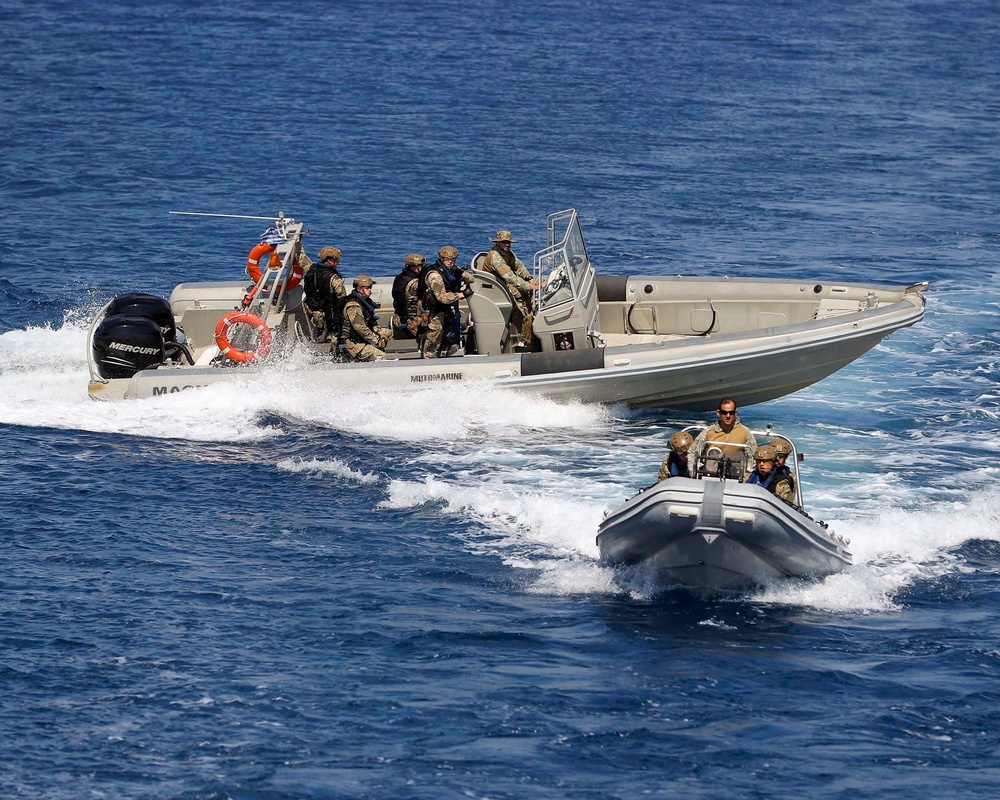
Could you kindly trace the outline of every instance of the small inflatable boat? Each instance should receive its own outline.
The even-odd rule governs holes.
[[[683,586],[701,593],[725,590],[743,590],[778,579],[789,578],[816,579],[842,571],[853,563],[847,540],[801,510],[801,489],[796,480],[797,506],[784,501],[757,484],[744,483],[742,478],[749,470],[719,462],[718,450],[698,455],[695,478],[672,477],[646,489],[609,513],[599,528],[597,543],[603,560],[610,565],[644,565],[655,572],[658,583],[664,586]]]

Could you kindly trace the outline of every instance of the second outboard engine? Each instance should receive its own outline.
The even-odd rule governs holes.
[[[93,336],[93,355],[101,376],[106,379],[130,377],[139,371],[160,364],[165,360],[164,339],[160,326],[153,318],[115,314],[106,317],[98,326]]]

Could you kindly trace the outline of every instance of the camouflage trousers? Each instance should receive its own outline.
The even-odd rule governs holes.
[[[442,312],[436,314],[430,315],[425,332],[423,348],[423,358],[438,358],[445,333],[452,327],[453,315]]]
[[[516,290],[512,290],[512,294],[513,302],[510,321],[514,328],[528,340],[532,335],[531,324],[532,317],[531,310],[532,300],[530,291],[526,294]]]
[[[416,317],[410,319],[405,321],[401,320],[397,314],[393,314],[392,321],[392,326],[394,338],[401,339],[409,339],[416,338],[420,326]]]
[[[328,337],[326,313],[322,310],[314,310],[306,308],[307,315],[312,328],[311,332],[314,341],[321,342],[326,341]]]
[[[382,359],[385,355],[384,351],[370,344],[364,343],[357,343],[348,341],[345,345],[345,352],[351,361],[367,362]]]

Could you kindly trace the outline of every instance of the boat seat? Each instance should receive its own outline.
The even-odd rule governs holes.
[[[509,326],[514,303],[512,295],[503,280],[482,268],[487,252],[481,252],[474,255],[469,269],[477,281],[473,285],[474,294],[467,300],[471,325],[475,338],[476,351],[481,354],[505,352],[510,340]]]

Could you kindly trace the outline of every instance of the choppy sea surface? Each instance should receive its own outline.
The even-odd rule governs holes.
[[[556,2],[132,3],[0,2],[5,54],[0,72],[0,197],[5,245],[0,251],[0,689],[0,796],[12,798],[151,798],[261,800],[292,798],[978,798],[995,794],[1000,776],[1000,393],[997,386],[1000,250],[1000,6],[992,2]],[[808,509],[852,540],[855,567],[819,583],[782,582],[742,595],[703,599],[603,567],[594,540],[603,513],[652,481],[673,430],[707,416],[556,403],[479,386],[441,387],[407,396],[312,391],[279,370],[252,391],[237,385],[107,405],[87,399],[86,328],[102,302],[129,290],[163,294],[183,280],[237,279],[264,222],[170,216],[168,210],[255,215],[284,212],[309,224],[308,251],[336,243],[346,273],[394,274],[406,253],[452,244],[471,256],[499,226],[513,229],[524,260],[543,245],[546,213],[577,207],[594,263],[602,274],[705,274],[931,284],[926,317],[831,378],[779,401],[740,409],[744,423],[786,431],[808,455],[801,470]]]

